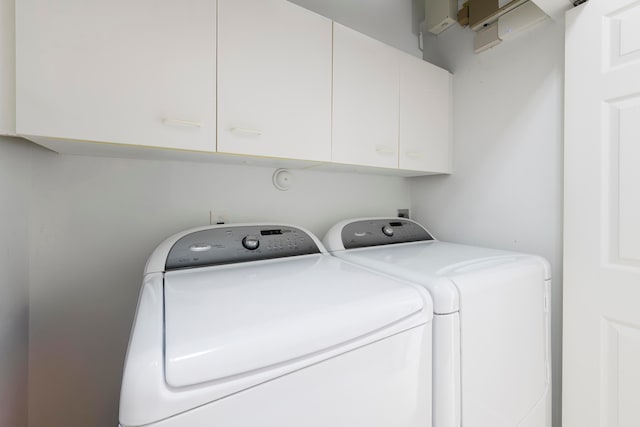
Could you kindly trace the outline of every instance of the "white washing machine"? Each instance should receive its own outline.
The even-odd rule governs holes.
[[[337,257],[422,286],[430,292],[434,302],[433,351],[433,427],[546,427],[551,425],[549,298],[550,294],[550,270],[548,262],[536,256],[442,242],[435,240],[426,229],[414,221],[397,218],[348,219],[333,226],[322,241],[327,249]]]
[[[278,225],[222,225],[185,231],[168,239],[159,246],[148,260],[124,367],[119,416],[120,426],[187,427],[267,427],[325,427],[329,426],[370,427],[431,427],[432,316],[434,306],[428,293],[415,285],[381,275],[328,255],[317,238],[300,228]]]

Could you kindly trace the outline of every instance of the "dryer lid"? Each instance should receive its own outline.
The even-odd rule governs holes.
[[[432,308],[427,296],[414,287],[349,264],[328,255],[310,255],[293,258],[168,272],[165,276],[165,370],[167,383],[175,388],[211,381],[231,380],[319,354],[362,338],[375,332],[378,340],[380,331],[402,320],[415,317],[416,325],[428,322]]]
[[[519,254],[498,250],[434,241],[426,241],[338,251],[332,253],[336,256],[368,268],[424,286],[433,298],[435,314],[447,314],[459,311],[465,292],[479,292],[478,288],[457,286],[452,278],[460,274],[477,272],[483,270],[507,268],[523,259],[532,257]]]

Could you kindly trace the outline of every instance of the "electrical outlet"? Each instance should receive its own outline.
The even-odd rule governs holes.
[[[409,209],[397,209],[397,216],[401,218],[405,218],[409,219],[410,217],[410,213]]]
[[[223,210],[217,209],[214,209],[210,210],[210,225],[224,224],[228,222],[228,214]]]

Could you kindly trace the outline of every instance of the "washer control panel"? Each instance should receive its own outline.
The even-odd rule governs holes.
[[[343,244],[346,249],[351,249],[392,244],[432,240],[434,239],[424,228],[414,222],[396,218],[390,219],[378,219],[354,221],[343,227],[341,235]]]
[[[166,270],[170,270],[237,263],[320,253],[321,252],[314,240],[305,232],[297,228],[288,226],[230,226],[207,229],[195,232],[182,237],[172,246],[166,261]]]

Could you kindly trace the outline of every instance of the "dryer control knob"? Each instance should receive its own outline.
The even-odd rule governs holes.
[[[247,236],[242,239],[242,243],[243,247],[249,250],[254,250],[258,248],[260,244],[260,243],[257,237],[251,236]]]
[[[382,229],[383,234],[384,234],[387,236],[392,237],[394,234],[394,229],[389,225],[385,225]]]

